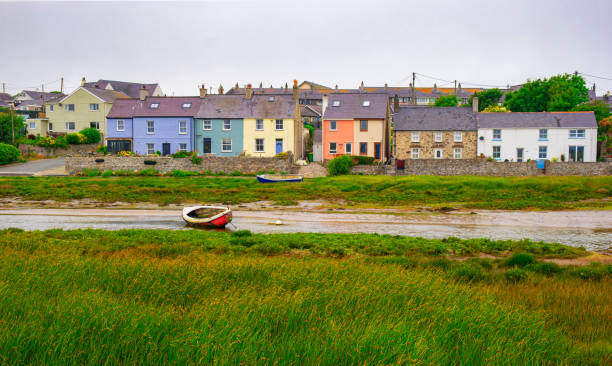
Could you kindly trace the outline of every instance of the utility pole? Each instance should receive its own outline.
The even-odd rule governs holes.
[[[10,105],[11,124],[12,130],[12,143],[14,146],[15,140],[14,121],[14,115],[13,111],[14,107],[14,102],[11,102]]]
[[[457,80],[455,80],[454,83],[454,93],[456,97],[457,95]]]
[[[411,101],[413,105],[416,105],[415,94],[415,72],[413,72],[412,75],[412,90]]]
[[[5,93],[5,84],[3,81],[2,86],[2,93]]]
[[[42,97],[41,112],[43,112],[44,114],[45,110],[45,105],[44,88],[44,84],[42,84],[42,90],[41,99]]]
[[[65,78],[61,77],[60,88],[60,93],[64,94],[63,93],[63,89],[64,79]]]

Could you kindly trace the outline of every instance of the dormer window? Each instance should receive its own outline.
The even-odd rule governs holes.
[[[363,100],[362,106],[367,107],[371,106],[370,105],[370,101],[369,100],[365,100],[364,102]]]
[[[192,104],[193,103],[183,103],[182,106],[182,108],[186,109],[191,108]]]
[[[150,108],[151,109],[158,109],[159,107],[159,103],[151,103]]]
[[[336,100],[332,102],[332,106],[336,107],[340,106],[340,101],[338,100]]]
[[[274,102],[275,98],[274,96],[269,96],[268,101],[270,102]]]

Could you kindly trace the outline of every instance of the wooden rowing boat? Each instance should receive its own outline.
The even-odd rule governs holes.
[[[203,205],[201,206],[184,207],[182,213],[182,217],[188,224],[196,226],[215,227],[223,228],[230,222],[232,221],[232,212],[229,207],[215,206],[209,206]]]
[[[258,181],[263,183],[286,182],[302,182],[303,180],[303,175],[257,175],[257,177]]]

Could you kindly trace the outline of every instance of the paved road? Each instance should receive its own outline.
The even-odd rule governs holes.
[[[5,166],[0,166],[0,176],[13,175],[27,176],[32,175],[44,175],[48,172],[49,175],[59,175],[63,174],[63,168],[65,165],[65,158],[56,158],[54,159],[46,159],[36,160],[20,164],[13,164]]]

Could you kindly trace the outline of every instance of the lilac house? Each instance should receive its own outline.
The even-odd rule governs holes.
[[[138,99],[117,99],[107,117],[107,145],[109,152],[114,153],[121,151],[132,151],[142,155],[151,155],[158,151],[165,155],[171,154],[180,151],[193,151],[193,131],[194,115],[198,112],[200,105],[200,97],[149,97],[145,95]]]

